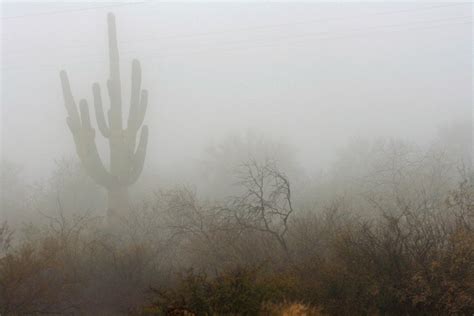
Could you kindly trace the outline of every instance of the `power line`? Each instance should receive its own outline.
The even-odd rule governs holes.
[[[247,31],[253,31],[261,29],[265,29],[283,27],[290,26],[311,24],[317,22],[337,21],[344,20],[350,20],[354,19],[365,18],[367,15],[363,16],[354,16],[332,17],[317,19],[313,19],[305,21],[299,22],[289,23],[273,24],[247,27],[230,30],[226,30],[205,32],[191,34],[179,35],[168,35],[143,39],[124,41],[120,42],[136,42],[153,40],[157,39],[172,38],[197,37],[218,34],[223,34],[231,32]],[[464,5],[471,5],[468,3],[458,3],[454,4],[432,6],[429,6],[420,8],[397,10],[393,10],[375,13],[367,14],[369,16],[388,15],[402,13],[412,12],[442,8],[453,7]]]
[[[350,29],[348,33],[337,36],[332,36],[334,35],[332,31],[312,32],[303,34],[295,35],[297,36],[291,35],[284,36],[268,41],[264,40],[264,41],[259,40],[253,41],[246,40],[238,41],[231,42],[230,44],[238,44],[240,43],[247,44],[257,43],[255,44],[270,42],[279,42],[282,40],[289,40],[291,41],[296,39],[309,38],[319,35],[331,35],[330,37],[338,38],[342,35],[346,39],[350,34],[357,35],[362,33],[365,31],[370,31],[374,32],[382,30],[382,32],[384,28],[405,27],[409,27],[413,25],[434,23],[438,22],[442,22],[456,20],[461,20],[461,24],[464,23],[470,23],[473,16],[462,16],[458,17],[454,17],[442,19],[427,20],[421,21],[417,21],[409,23],[402,23],[386,25],[382,25],[370,26],[362,28],[354,29],[355,28]],[[433,27],[437,27],[450,24],[444,23],[446,24],[432,25],[428,25],[424,27],[420,27],[420,29]],[[129,51],[125,51],[125,55],[132,53]],[[403,29],[395,30],[390,31],[403,31]],[[469,21],[462,21],[462,19],[469,19]],[[419,29],[415,27],[410,29]]]
[[[284,42],[280,40],[292,40],[310,37],[310,36],[332,34],[328,32],[324,33],[318,33],[306,34],[298,37],[286,38],[280,38],[276,41],[262,42],[256,44],[264,44],[257,46],[246,46],[222,47],[228,49],[217,48],[219,53],[226,52],[233,52],[237,50],[246,49],[272,47]],[[209,49],[203,49],[195,51],[184,51],[166,55],[166,51],[164,54],[151,54],[140,59],[149,59],[160,58],[179,57],[200,54],[208,52],[211,49],[217,49],[213,47]],[[380,31],[380,29],[376,29],[370,32],[359,32],[344,34],[338,36],[316,37],[311,40],[321,40],[319,41],[357,38],[363,36],[376,34],[376,31]],[[462,21],[455,23],[447,23],[435,25],[430,25],[403,29],[381,30],[387,32],[393,32],[430,29],[444,26],[448,26],[472,23],[472,21]],[[45,70],[58,71],[58,67],[46,65],[46,66],[35,67],[33,68]],[[72,64],[90,64],[96,61],[87,61],[81,60],[83,61],[75,62]],[[13,67],[13,68],[0,69],[2,71],[21,70],[22,68]],[[239,42],[246,45],[249,42]],[[130,52],[126,53],[122,55],[130,55]],[[31,67],[22,69],[31,70]],[[396,26],[401,26],[399,25],[391,25],[391,27]],[[101,55],[101,59],[106,58]],[[390,27],[390,25],[386,25],[385,27]],[[308,42],[306,39],[304,43]],[[235,44],[234,42],[229,44]]]
[[[332,17],[320,19],[314,19],[306,21],[293,23],[287,23],[267,25],[239,28],[231,30],[225,30],[206,32],[178,35],[168,35],[158,36],[142,39],[138,39],[119,41],[119,43],[130,43],[145,42],[163,39],[178,39],[189,38],[236,32],[243,31],[252,31],[268,29],[289,26],[310,24],[317,22],[336,21],[357,19],[367,17],[365,16],[355,16],[349,17]],[[387,11],[369,14],[369,16],[388,15],[401,13],[414,12],[424,10],[429,10],[441,8],[454,7],[462,5],[471,5],[468,3],[455,3],[457,4],[438,5],[419,8]],[[73,45],[68,48],[79,48],[89,47],[86,45]],[[138,3],[132,3],[135,4],[140,4],[148,2],[146,1]],[[6,55],[13,55],[7,53]]]
[[[402,23],[383,25],[379,25],[371,26],[360,28],[351,28],[348,33],[342,35],[356,34],[357,35],[359,31],[368,31],[372,30],[377,31],[381,29],[387,28],[402,27],[409,27],[413,25],[434,23],[450,21],[454,20],[471,19],[471,16],[459,16],[447,18],[417,21],[407,23]],[[314,37],[316,35],[331,35],[333,38],[334,33],[330,31],[323,31],[319,32],[311,32],[302,34],[281,36],[277,38],[270,40],[263,40],[263,42],[272,42],[283,40],[291,40],[310,37]],[[262,39],[258,39],[254,40],[249,40],[231,41],[223,44],[251,44],[255,43],[257,44],[262,43]],[[134,50],[126,50],[121,53],[122,56],[132,55],[134,52]],[[105,57],[101,54],[89,54],[91,55],[86,55],[86,57]],[[84,54],[79,56],[74,56],[71,58],[83,58]],[[155,51],[159,53],[167,52],[160,49],[160,50]],[[214,42],[208,43],[205,44],[214,44]],[[201,48],[203,43],[200,43]],[[439,26],[445,25],[444,23]],[[150,51],[153,53],[154,51]]]
[[[103,9],[121,7],[135,5],[142,4],[150,2],[149,0],[148,1],[136,2],[119,4],[115,5],[101,6],[97,6],[84,8],[80,8],[67,10],[54,11],[37,13],[38,14],[30,14],[11,16],[0,17],[0,20],[11,20],[13,19],[24,18],[42,16],[54,15],[68,13],[87,11],[92,10]]]
[[[146,0],[146,1],[126,3],[114,5],[103,6],[99,6],[84,8],[80,8],[67,10],[63,10],[48,12],[43,12],[35,14],[30,14],[11,16],[0,17],[0,20],[8,20],[20,18],[26,18],[31,17],[53,15],[78,12],[92,10],[110,8],[127,6],[143,4],[148,3],[153,1],[151,0]],[[438,8],[451,7],[462,5],[470,5],[470,3],[456,3],[454,4],[440,5],[411,9],[407,9],[392,11],[377,13],[374,15],[383,15],[388,14],[410,12],[414,11],[434,9]],[[283,26],[294,25],[294,23],[274,25],[266,25],[260,26],[257,28],[265,28],[279,26]],[[318,20],[320,19],[312,21],[322,21],[344,19],[347,17],[335,17],[333,18]],[[298,24],[313,23],[311,22],[299,22]]]
[[[303,36],[291,38],[284,38],[283,40],[300,40],[299,42],[297,41],[296,44],[307,44],[309,40],[320,41],[335,40],[356,38],[365,37],[363,36],[378,34],[374,31],[370,32],[361,32],[350,34],[345,34],[337,36],[332,36],[311,38],[311,34],[307,34]],[[231,53],[238,50],[246,49],[265,48],[269,48],[277,46],[282,43],[287,43],[287,42],[280,39],[276,41],[256,43],[261,45],[225,47],[230,49],[219,49],[219,53],[227,52]],[[450,26],[473,23],[471,21],[465,21],[467,22],[447,23],[437,25],[433,25],[403,29],[381,30],[387,33],[404,31],[419,30],[424,30],[436,28],[444,26]],[[209,49],[202,49],[204,50],[193,51],[167,55],[165,54],[161,56],[157,54],[153,55],[146,56],[142,59],[153,59],[159,57],[165,59],[169,57],[180,57],[205,53],[209,51]],[[307,40],[301,41],[302,38],[307,38]],[[292,43],[292,47],[294,47],[295,43]]]

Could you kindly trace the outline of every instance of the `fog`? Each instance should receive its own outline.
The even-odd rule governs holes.
[[[118,45],[123,113],[122,122],[127,125],[132,88],[132,60],[139,60],[141,67],[141,88],[148,90],[148,104],[143,124],[149,127],[144,166],[138,181],[131,186],[134,211],[152,209],[160,219],[143,241],[159,240],[167,271],[182,271],[189,267],[209,271],[235,265],[270,264],[272,271],[284,270],[300,282],[293,264],[309,274],[326,268],[308,269],[312,244],[298,244],[299,240],[331,240],[323,246],[317,243],[322,256],[341,250],[331,243],[338,238],[322,229],[327,210],[340,209],[350,225],[358,225],[358,216],[376,218],[382,209],[382,221],[395,214],[406,214],[406,209],[441,210],[439,214],[448,214],[446,200],[460,201],[463,196],[473,197],[460,183],[472,183],[472,116],[472,4],[459,2],[299,2],[116,2],[3,2],[1,7],[1,113],[2,207],[0,224],[6,219],[15,229],[26,223],[34,225],[50,221],[66,227],[66,215],[89,214],[112,218],[108,212],[126,206],[117,187],[94,183],[95,171],[91,171],[87,145],[77,147],[67,123],[67,97],[63,93],[60,71],[66,71],[77,108],[81,99],[87,100],[98,151],[107,171],[112,172],[109,144],[97,127],[92,85],[99,82],[105,114],[111,108],[107,84],[110,75],[108,31],[112,12],[115,18]],[[298,292],[294,297],[329,314],[347,314],[329,299],[309,295],[315,289],[307,289],[304,295]],[[187,236],[183,225],[194,225],[198,213],[203,239],[171,240],[176,235]],[[172,283],[161,269],[159,274],[143,273],[140,290],[154,282]],[[429,313],[473,312],[474,301],[454,309],[437,305]],[[121,157],[116,180],[142,168],[126,166],[129,158]],[[258,201],[248,200],[254,190],[254,175],[272,188],[262,188]],[[109,312],[121,295],[100,307],[98,303],[84,313]],[[262,219],[236,215],[251,210],[262,201]],[[1,305],[9,301],[0,297],[0,313],[21,313],[35,309],[15,309],[16,303],[2,310]],[[330,232],[348,229],[345,223],[326,219]],[[139,152],[140,129],[130,142],[131,153]],[[454,241],[459,227],[472,227],[472,217],[453,226]],[[97,229],[115,234],[121,230],[109,223]],[[141,297],[119,310],[143,306]],[[397,311],[415,313],[421,311],[405,306]],[[233,212],[235,219],[221,218],[223,212]],[[474,210],[458,202],[465,215]],[[238,240],[240,249],[235,250],[228,240]],[[0,289],[2,285],[2,253],[0,249]],[[353,313],[365,314],[369,307],[365,305]],[[173,250],[161,245],[168,236]],[[274,212],[268,224],[264,209]],[[0,225],[0,247],[6,232]],[[182,244],[199,246],[190,252]],[[322,277],[314,282],[321,284],[329,280]],[[380,223],[380,231],[391,231]],[[218,245],[204,251],[206,244]],[[240,232],[253,231],[244,238]],[[89,231],[84,238],[96,236]],[[445,234],[437,240],[448,240]]]
[[[136,57],[143,64],[143,87],[149,90],[149,106],[146,122],[150,127],[150,139],[145,172],[189,165],[201,157],[204,148],[231,134],[259,133],[295,146],[298,161],[311,171],[328,165],[337,150],[353,138],[394,137],[427,142],[441,125],[471,116],[471,75],[472,71],[471,12],[469,4],[420,3],[416,4],[244,3],[158,3],[149,1],[125,5],[90,3],[77,4],[10,2],[3,3],[2,62],[3,155],[25,166],[25,174],[32,177],[44,176],[52,167],[53,159],[74,154],[74,147],[66,125],[59,76],[60,69],[68,70],[75,97],[92,100],[91,83],[98,82],[104,86],[107,78],[107,50],[106,13],[111,10],[116,14],[125,98],[129,95],[131,60]]]

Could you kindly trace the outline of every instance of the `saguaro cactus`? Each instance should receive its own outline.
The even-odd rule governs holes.
[[[145,124],[141,129],[138,147],[136,143],[137,133],[143,123],[147,107],[147,91],[141,89],[141,68],[138,60],[133,60],[132,67],[132,75],[131,96],[128,122],[125,128],[122,122],[122,99],[118,48],[114,14],[108,13],[108,22],[109,53],[110,63],[110,76],[107,82],[107,86],[110,103],[110,108],[107,114],[108,121],[103,111],[101,92],[99,84],[95,82],[92,87],[95,111],[98,127],[102,135],[108,139],[110,150],[110,168],[106,168],[100,158],[95,141],[95,131],[91,124],[88,105],[85,99],[80,100],[78,110],[72,94],[67,74],[64,70],[60,73],[65,105],[68,114],[67,123],[72,134],[78,155],[87,173],[94,179],[96,183],[106,188],[108,195],[108,206],[107,217],[109,222],[113,222],[122,216],[129,207],[128,192],[128,187],[137,181],[142,171],[145,158],[148,138],[148,128]]]

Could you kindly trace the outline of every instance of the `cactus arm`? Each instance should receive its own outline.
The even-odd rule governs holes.
[[[147,94],[146,90],[141,90],[141,69],[139,61],[135,59],[132,64],[132,78],[131,95],[129,115],[128,123],[126,132],[128,152],[131,160],[134,160],[134,155],[136,143],[136,135],[140,127],[143,123],[144,118],[146,110],[147,102]]]
[[[99,155],[96,147],[95,142],[90,144],[89,151],[81,159],[84,166],[87,174],[98,184],[108,189],[114,188],[118,182],[115,177],[108,172],[103,164]],[[81,155],[78,153],[79,157]]]
[[[94,83],[92,88],[93,92],[94,102],[95,111],[98,127],[102,134],[105,138],[109,137],[110,133],[109,127],[107,125],[105,118],[102,102],[100,87],[98,83]]]
[[[67,122],[69,127],[71,131],[76,130],[80,127],[80,120],[76,105],[72,94],[68,77],[67,72],[63,70],[60,72],[60,76],[65,106],[68,114]]]
[[[133,156],[132,163],[128,179],[127,184],[131,185],[137,181],[143,169],[146,154],[148,138],[148,128],[145,124],[141,130],[139,143],[136,151]]]
[[[122,120],[121,103],[120,82],[114,81],[116,80],[109,79],[107,82],[109,96],[111,107],[108,112],[109,122],[110,129],[118,131],[122,130]]]
[[[97,147],[95,141],[95,130],[92,128],[89,113],[88,105],[86,100],[81,100],[79,105],[81,116],[81,131],[73,138],[77,138],[76,147],[78,155],[82,161],[87,173],[93,178],[95,182],[107,188],[111,188],[116,182],[115,180],[105,168],[98,153]]]
[[[115,21],[115,17],[112,13],[108,13],[108,27],[109,47],[110,77],[107,83],[111,104],[111,108],[109,118],[109,124],[111,129],[122,130],[122,111],[121,88],[120,74],[119,57],[118,45],[117,41]]]
[[[104,166],[99,156],[95,142],[95,132],[91,125],[89,112],[87,103],[85,100],[81,100],[79,105],[80,111],[80,116],[74,101],[72,95],[67,75],[63,70],[61,73],[61,80],[63,88],[63,92],[66,108],[68,112],[67,122],[72,133],[77,153],[84,166],[86,171],[94,180],[97,183],[108,188],[112,187],[116,181],[108,172]]]
[[[79,104],[81,117],[82,129],[87,132],[93,132],[93,139],[95,136],[95,132],[91,125],[90,118],[90,116],[87,102],[85,99],[81,99]]]
[[[136,132],[140,126],[138,123],[138,117],[140,101],[141,81],[141,69],[139,61],[135,59],[132,63],[132,76],[131,95],[129,115],[128,124],[128,129],[132,131]]]
[[[132,80],[131,103],[128,124],[128,130],[135,134],[143,123],[146,112],[148,100],[148,94],[147,90],[141,90],[141,71],[140,64],[138,60],[134,60],[132,66]]]
[[[141,126],[143,123],[145,116],[147,108],[148,100],[148,91],[144,89],[141,93],[140,104],[138,114],[138,126]]]
[[[108,29],[109,49],[110,75],[110,79],[120,81],[119,55],[118,45],[117,40],[115,20],[115,16],[110,12],[108,15]]]

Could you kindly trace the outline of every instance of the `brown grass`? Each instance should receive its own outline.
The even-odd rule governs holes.
[[[295,302],[289,303],[291,302],[282,303],[278,304],[268,303],[263,306],[262,314],[266,315],[285,316],[320,316],[324,315],[320,309],[313,307],[308,306],[304,304]]]

